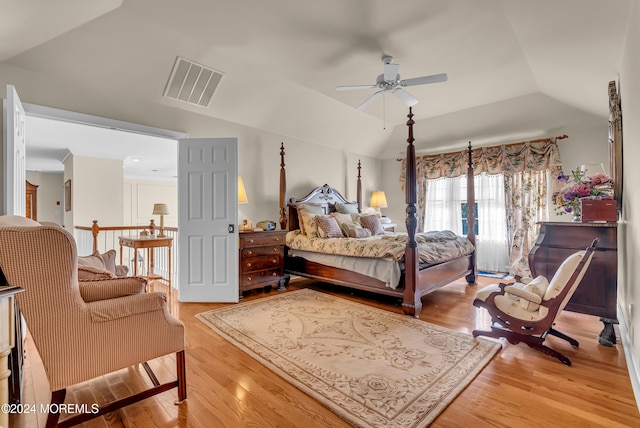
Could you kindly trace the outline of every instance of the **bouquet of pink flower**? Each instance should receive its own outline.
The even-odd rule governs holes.
[[[558,175],[557,180],[566,184],[558,191],[553,194],[553,202],[556,206],[555,210],[557,214],[571,214],[576,218],[581,216],[581,199],[587,198],[594,199],[613,199],[613,182],[611,178],[605,174],[599,173],[586,177],[583,171],[577,169],[571,172],[571,176],[564,175],[562,171]]]

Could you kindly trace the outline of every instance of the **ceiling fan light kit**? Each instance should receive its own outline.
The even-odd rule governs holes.
[[[399,68],[399,64],[393,64],[393,57],[385,55],[382,59],[384,66],[383,74],[377,76],[375,85],[361,85],[339,86],[335,89],[341,91],[348,90],[371,89],[380,89],[368,98],[357,107],[358,110],[363,110],[368,106],[376,99],[385,92],[390,92],[406,105],[412,107],[420,101],[403,89],[403,87],[442,82],[447,81],[447,74],[439,74],[419,77],[402,80],[398,72]]]

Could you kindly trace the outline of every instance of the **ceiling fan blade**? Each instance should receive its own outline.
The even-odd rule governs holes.
[[[384,90],[376,91],[373,95],[368,98],[357,107],[357,110],[363,110],[367,107],[385,91]]]
[[[387,81],[394,81],[397,79],[399,67],[399,64],[394,64],[388,63],[390,64],[384,64],[384,80]]]
[[[376,88],[376,85],[352,85],[350,86],[340,86],[336,87],[337,92],[338,91],[353,90],[366,89],[371,89]]]
[[[419,102],[419,100],[414,97],[402,88],[396,88],[392,90],[393,95],[394,95],[408,106],[410,107],[413,106]]]
[[[400,86],[410,86],[426,84],[432,83],[445,82],[448,78],[446,73],[442,73],[444,74],[439,74],[433,75],[414,78],[406,79],[400,81]]]

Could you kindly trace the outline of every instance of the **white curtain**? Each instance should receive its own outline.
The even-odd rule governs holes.
[[[509,258],[506,214],[504,176],[500,174],[489,175],[483,173],[475,177],[474,183],[477,206],[477,225],[476,242],[477,268],[482,271],[508,272]],[[427,180],[425,208],[425,230],[451,230],[458,234],[463,235],[463,221],[466,225],[466,217],[462,219],[462,204],[466,202],[466,176],[452,178],[443,178]]]

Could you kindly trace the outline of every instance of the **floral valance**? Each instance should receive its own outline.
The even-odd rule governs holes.
[[[560,156],[556,141],[559,137],[548,139],[531,141],[513,144],[472,149],[472,160],[474,167],[474,174],[486,173],[491,174],[520,172],[525,170],[534,171],[551,170],[557,173],[561,168]],[[418,180],[433,179],[444,177],[451,178],[466,175],[468,154],[467,149],[459,151],[436,155],[421,156],[416,158],[417,174]],[[403,159],[400,177],[403,188],[406,169],[406,160]]]

